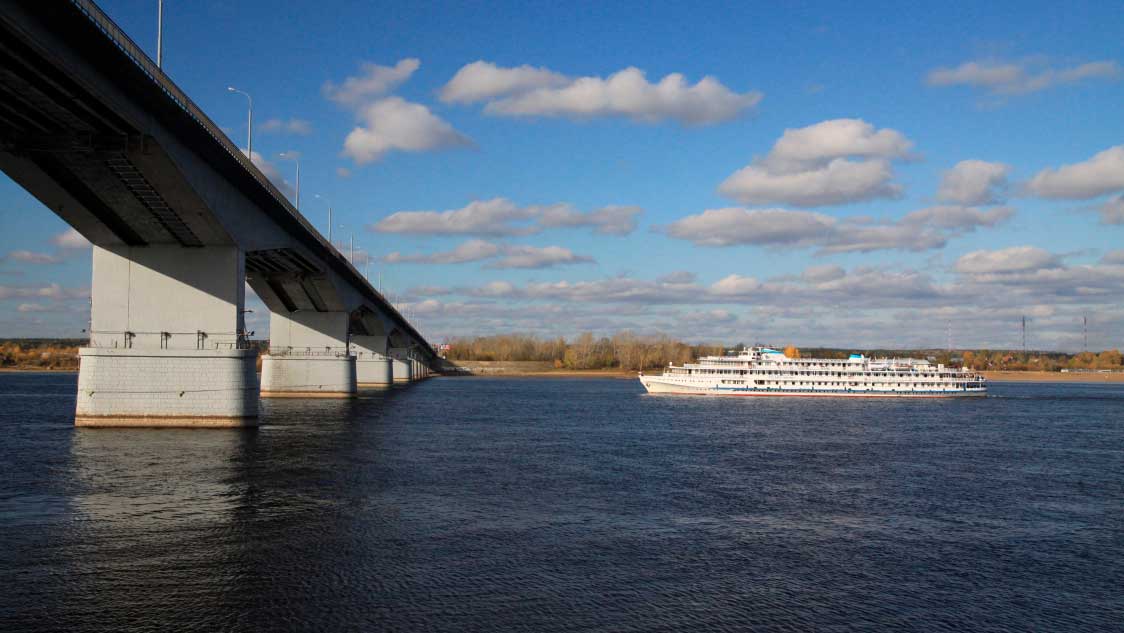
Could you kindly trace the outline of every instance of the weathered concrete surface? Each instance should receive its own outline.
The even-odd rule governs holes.
[[[394,381],[393,375],[392,360],[386,357],[376,357],[368,352],[359,352],[356,358],[357,376],[357,384],[361,387],[390,387]]]
[[[253,426],[257,424],[259,390],[255,370],[256,350],[201,350],[81,348],[76,411],[76,426]]]
[[[261,397],[349,397],[355,395],[357,389],[355,356],[350,354],[348,348],[349,313],[343,312],[299,311],[286,313],[271,312],[270,331],[270,354],[262,356]]]
[[[357,374],[357,382],[360,387],[372,387],[379,388],[388,387],[393,384],[393,370],[391,364],[391,359],[387,356],[388,344],[388,337],[376,335],[351,335],[352,352],[356,356]]]
[[[412,374],[412,364],[408,359],[398,358],[392,358],[392,368],[393,382],[397,384],[408,383],[413,379]]]
[[[300,353],[336,351],[342,353],[348,352],[349,313],[341,311],[332,312],[300,311],[286,313],[275,309],[270,316],[270,349],[272,354],[280,354],[290,352]]]
[[[238,333],[243,330],[244,280],[243,255],[236,246],[186,248],[175,246],[123,246],[103,247],[94,245],[91,303],[91,347],[154,349],[232,349],[237,347]]]
[[[263,355],[262,360],[261,397],[353,397],[357,391],[356,368],[355,356],[347,355],[302,356],[298,355]]]
[[[242,418],[179,417],[155,417],[75,416],[75,427],[96,428],[245,428],[259,426],[258,417]]]

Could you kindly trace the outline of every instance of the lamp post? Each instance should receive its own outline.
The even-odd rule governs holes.
[[[158,0],[158,22],[157,45],[157,67],[162,69],[162,53],[163,49],[162,42],[163,20],[163,14],[164,4],[163,0]]]
[[[300,163],[299,154],[292,152],[283,152],[278,155],[283,158],[294,160],[296,164],[296,175],[295,198],[295,206],[298,211],[300,210]]]
[[[247,138],[247,155],[253,163],[252,154],[252,97],[247,93],[237,89],[232,86],[228,86],[228,91],[232,93],[236,93],[244,95],[248,101]]]

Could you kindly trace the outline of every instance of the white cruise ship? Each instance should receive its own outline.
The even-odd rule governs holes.
[[[907,397],[958,397],[987,395],[985,378],[966,369],[952,368],[918,359],[874,359],[853,353],[846,359],[789,358],[777,350],[755,346],[730,355],[701,357],[697,362],[677,367],[670,364],[661,375],[640,375],[640,381],[649,393],[745,396]]]

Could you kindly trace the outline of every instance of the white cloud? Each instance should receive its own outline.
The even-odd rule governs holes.
[[[888,162],[881,160],[854,162],[837,158],[826,165],[793,172],[779,173],[763,167],[752,165],[740,169],[720,184],[718,193],[747,204],[761,204],[782,203],[805,207],[814,207],[850,203],[879,198],[898,198],[903,192],[899,185],[891,183],[893,172]]]
[[[956,262],[954,267],[957,272],[972,274],[1006,273],[1034,271],[1046,268],[1056,268],[1060,266],[1060,261],[1058,257],[1041,248],[1029,246],[1021,246],[995,250],[979,250],[961,256]]]
[[[89,297],[89,288],[65,288],[54,282],[45,286],[34,287],[22,286],[0,286],[0,300],[5,300],[13,298],[43,298],[55,300],[81,299]]]
[[[29,250],[16,250],[8,253],[4,258],[6,260],[39,265],[60,263],[64,259],[57,255],[46,253],[27,251]]]
[[[538,215],[537,207],[520,207],[503,197],[488,200],[472,202],[462,208],[440,212],[434,211],[405,211],[397,212],[368,227],[373,232],[390,233],[443,235],[476,235],[487,236],[524,235],[537,231],[526,222]]]
[[[470,240],[459,245],[450,251],[427,254],[416,254],[412,255],[395,252],[390,253],[381,259],[388,263],[454,264],[478,261],[495,257],[500,253],[500,246],[483,240]]]
[[[468,297],[467,301],[418,301],[434,319],[424,325],[470,335],[486,332],[533,332],[554,336],[592,330],[597,335],[628,329],[640,334],[666,333],[689,340],[735,340],[865,347],[944,347],[944,321],[952,321],[956,347],[1012,348],[1018,346],[1017,324],[1023,315],[1031,317],[1031,347],[1080,349],[1081,316],[1091,315],[1090,345],[1116,345],[1104,334],[1124,327],[1120,310],[1124,302],[1124,252],[1107,254],[1099,265],[1065,266],[1055,254],[1035,255],[1029,259],[1006,255],[996,256],[978,270],[997,269],[1001,272],[959,272],[949,282],[937,283],[923,271],[867,268],[811,267],[799,275],[762,279],[738,273],[727,274],[710,284],[700,283],[688,272],[652,281],[621,276],[584,281],[532,282],[520,285],[496,281],[477,287],[417,289],[413,293]],[[1104,342],[1093,344],[1095,331]]]
[[[361,75],[346,78],[340,86],[330,81],[324,84],[322,91],[325,97],[342,105],[357,107],[374,99],[385,95],[410,78],[420,66],[420,60],[413,58],[401,59],[394,67],[387,67],[368,62],[361,63]]]
[[[81,249],[90,248],[90,242],[75,229],[71,228],[61,233],[56,235],[51,238],[51,242],[57,247],[65,249]]]
[[[461,146],[472,146],[472,141],[454,130],[447,122],[432,114],[426,106],[410,102],[396,96],[379,100],[363,108],[360,115],[364,124],[353,129],[345,138],[343,154],[351,158],[358,164],[365,164],[379,160],[387,153],[394,150],[417,152]]]
[[[516,268],[525,269],[538,269],[567,264],[590,263],[594,261],[591,257],[575,254],[567,248],[556,246],[541,247],[525,246],[508,246],[503,249],[504,257],[488,266],[489,268],[504,269]]]
[[[1055,169],[1049,168],[1038,173],[1027,185],[1028,190],[1038,197],[1060,199],[1088,199],[1124,189],[1124,145],[1118,145],[1100,152],[1084,162],[1063,166]]]
[[[839,219],[821,213],[780,209],[747,209],[736,207],[710,210],[678,220],[664,229],[669,236],[687,240],[701,246],[761,245],[765,246],[818,247],[818,254],[891,250],[919,251],[943,247],[951,237],[973,231],[977,228],[994,226],[1010,218],[1014,213],[1013,209],[1001,207],[985,211],[970,207],[938,206],[911,212],[899,220],[877,221],[862,216]]]
[[[843,268],[837,265],[819,265],[817,266],[810,266],[803,271],[801,278],[807,282],[814,283],[833,281],[843,278],[846,274]]]
[[[761,289],[762,285],[755,277],[748,277],[736,274],[732,274],[723,278],[711,285],[709,289],[711,293],[718,295],[745,296],[749,295]]]
[[[1124,195],[1118,195],[1101,204],[1098,210],[1102,224],[1117,225],[1124,224]]]
[[[22,303],[17,306],[17,312],[22,313],[31,313],[54,312],[60,311],[60,306],[50,306],[41,304],[27,303]]]
[[[501,68],[492,63],[481,60],[466,65],[460,69],[448,83],[441,89],[440,96],[441,100],[448,103],[473,103],[514,93],[520,93],[539,88],[558,87],[568,84],[571,80],[564,76],[544,68],[537,68],[527,65],[511,68]]]
[[[1002,163],[995,163],[972,159],[959,162],[952,168],[944,172],[936,197],[942,201],[968,205],[990,204],[998,201],[1006,187],[1010,166]]]
[[[569,249],[557,246],[539,247],[520,245],[497,244],[481,240],[470,240],[459,245],[450,251],[427,254],[405,254],[394,252],[382,257],[383,261],[390,263],[447,264],[459,264],[499,258],[486,266],[495,269],[538,269],[567,264],[590,263],[594,261],[591,257],[573,254]]]
[[[909,158],[913,143],[898,131],[889,128],[877,129],[872,125],[860,119],[835,119],[825,121],[802,128],[785,130],[761,164],[773,170],[784,172],[822,165],[835,159],[849,157],[895,159]]]
[[[692,85],[679,73],[669,74],[657,83],[650,83],[641,69],[629,67],[604,78],[593,76],[570,78],[547,69],[530,67],[502,68],[485,61],[477,61],[462,68],[442,90],[442,99],[448,102],[466,103],[488,101],[484,112],[505,116],[538,116],[575,118],[620,117],[647,123],[674,120],[686,125],[704,125],[730,120],[756,105],[763,96],[758,92],[736,93],[709,75]]]
[[[340,86],[328,81],[321,90],[327,98],[353,110],[360,122],[345,138],[342,154],[354,160],[357,166],[377,161],[392,151],[420,152],[472,145],[472,141],[458,132],[448,123],[432,113],[427,106],[407,101],[399,96],[386,96],[414,73],[421,66],[418,59],[408,58],[400,61],[392,68],[364,62],[361,75],[347,78]],[[338,176],[347,177],[351,172],[337,170]]]
[[[544,205],[519,206],[504,197],[482,201],[475,201],[460,209],[442,211],[404,211],[395,213],[367,228],[375,232],[443,235],[454,234],[486,236],[525,235],[537,233],[547,228],[590,227],[596,233],[610,235],[626,235],[636,229],[636,218],[643,210],[634,206],[607,206],[584,213],[567,203]]]
[[[993,227],[1013,217],[1015,210],[1010,207],[997,207],[985,210],[979,208],[955,205],[939,205],[911,212],[902,219],[902,223],[915,226],[924,225],[959,232],[967,232],[979,227]]]
[[[803,128],[786,130],[767,155],[737,171],[719,185],[720,194],[748,204],[765,204],[782,203],[805,207],[813,207],[855,202],[877,198],[896,198],[902,194],[901,186],[891,182],[893,175],[890,160],[909,158],[913,143],[899,132],[888,128],[877,130],[870,124],[858,119],[838,119],[825,121]]]
[[[642,209],[636,206],[608,206],[588,212],[582,212],[565,203],[544,208],[539,219],[539,225],[549,228],[558,227],[593,227],[595,233],[613,235],[626,235],[634,231],[637,225],[637,216],[642,213]]]
[[[936,68],[928,74],[926,80],[929,85],[941,87],[961,85],[976,87],[995,95],[1019,95],[1031,93],[1057,86],[1075,83],[1091,79],[1108,79],[1120,75],[1120,65],[1112,59],[1086,63],[1067,68],[1042,68],[1026,62],[970,61],[953,68]]]
[[[1101,263],[1111,265],[1124,265],[1124,248],[1107,252],[1101,259]]]
[[[285,119],[273,118],[265,121],[258,126],[258,130],[264,133],[280,133],[303,136],[311,134],[312,130],[311,123],[307,120],[296,118]]]
[[[671,224],[665,231],[670,236],[691,241],[699,246],[728,246],[738,244],[776,245],[807,245],[823,240],[835,231],[837,221],[830,216],[813,212],[776,209],[748,209],[732,207],[707,210],[698,215],[688,216]]]

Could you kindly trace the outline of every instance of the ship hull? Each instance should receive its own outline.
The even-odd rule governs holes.
[[[691,395],[737,397],[826,397],[867,398],[949,398],[982,397],[987,395],[986,390],[908,391],[846,390],[811,389],[804,390],[751,388],[721,388],[705,385],[694,385],[661,380],[659,376],[640,376],[640,381],[649,394],[662,395]]]

